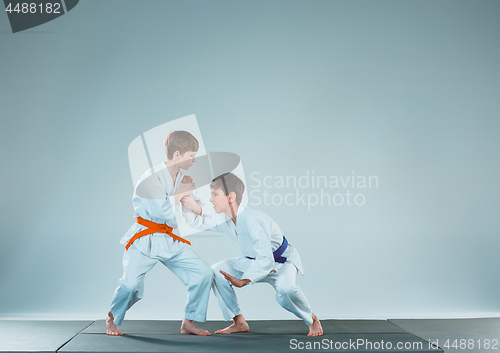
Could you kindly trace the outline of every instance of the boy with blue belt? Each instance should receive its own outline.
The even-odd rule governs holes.
[[[118,328],[124,319],[125,313],[131,306],[143,297],[145,274],[155,266],[158,261],[170,269],[188,288],[188,300],[181,328],[181,334],[210,335],[208,331],[201,329],[194,325],[193,320],[205,322],[209,296],[213,278],[213,270],[189,247],[190,242],[172,233],[186,213],[194,213],[183,209],[180,201],[184,196],[192,200],[191,206],[198,214],[202,212],[200,201],[192,197],[194,186],[191,178],[183,175],[183,170],[188,170],[195,161],[195,155],[198,149],[198,140],[187,131],[174,131],[165,138],[166,161],[144,173],[136,186],[132,200],[135,212],[136,222],[122,238],[121,243],[126,244],[123,260],[124,273],[114,294],[110,310],[106,319],[106,331],[108,335],[122,335]]]
[[[321,323],[311,309],[306,297],[296,284],[297,271],[303,272],[300,257],[296,249],[288,242],[277,225],[270,217],[259,211],[244,207],[240,205],[244,189],[244,184],[238,177],[231,173],[226,173],[214,179],[211,184],[211,196],[210,201],[214,207],[215,215],[201,215],[194,202],[190,197],[180,200],[184,207],[195,211],[186,219],[192,227],[223,232],[237,242],[244,256],[221,261],[211,266],[215,273],[214,290],[226,321],[234,320],[233,324],[214,333],[225,334],[249,331],[249,326],[241,313],[233,287],[243,287],[249,284],[265,282],[270,284],[276,289],[276,299],[281,306],[303,320],[309,327],[308,336],[321,336],[323,332]]]

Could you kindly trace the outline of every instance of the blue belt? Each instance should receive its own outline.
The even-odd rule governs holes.
[[[282,256],[283,252],[284,253],[288,246],[288,242],[286,238],[286,237],[283,236],[283,241],[280,247],[273,252],[274,261],[280,263],[285,263],[287,260],[287,258]],[[252,260],[254,260],[256,259],[248,256],[245,257]]]

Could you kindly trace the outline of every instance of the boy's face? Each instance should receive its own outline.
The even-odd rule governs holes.
[[[223,189],[211,189],[211,197],[209,200],[213,205],[214,206],[214,210],[216,213],[220,213],[226,211],[229,207],[228,197],[226,195],[222,190]]]
[[[195,158],[196,152],[197,151],[188,151],[181,155],[180,155],[179,159],[176,164],[178,164],[181,169],[188,170],[193,164],[196,160]]]

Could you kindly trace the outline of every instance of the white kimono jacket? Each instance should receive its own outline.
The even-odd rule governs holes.
[[[179,223],[182,221],[183,213],[195,215],[192,211],[184,209],[179,201],[176,205],[175,198],[173,195],[177,190],[184,176],[182,169],[178,172],[174,186],[174,184],[171,176],[164,162],[145,172],[139,180],[134,191],[132,201],[134,208],[136,218],[138,217],[161,224],[166,224],[173,228],[177,228]],[[142,237],[136,240],[133,244],[144,254],[153,258],[157,257],[168,258],[172,257],[184,249],[187,244],[173,239],[170,235],[163,233],[154,233]],[[136,233],[147,228],[135,222],[119,242],[125,245]],[[201,201],[193,194],[197,202],[203,207]]]
[[[262,279],[272,272],[276,272],[283,264],[274,261],[273,252],[280,247],[283,241],[283,233],[275,222],[268,216],[261,211],[239,206],[236,219],[236,224],[224,213],[209,215],[204,214],[200,215],[190,214],[186,216],[186,220],[192,227],[200,229],[207,229],[225,233],[235,241],[239,246],[244,257],[239,258],[237,263],[235,269],[244,273],[241,278],[251,280],[251,283],[255,283]],[[303,275],[303,269],[298,251],[289,243],[287,248],[282,256],[287,258],[286,262],[292,263]],[[246,258],[252,257],[254,260]]]

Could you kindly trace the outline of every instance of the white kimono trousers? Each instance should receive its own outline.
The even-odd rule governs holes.
[[[241,206],[239,206],[236,218],[236,224],[224,213],[212,215],[198,215],[191,214],[186,217],[187,222],[193,227],[201,229],[208,229],[225,233],[239,245],[243,257],[231,258],[217,263],[212,266],[215,274],[214,289],[224,316],[225,320],[230,320],[241,313],[233,287],[219,271],[222,270],[239,279],[249,279],[252,283],[266,282],[272,285],[276,291],[276,299],[281,306],[305,321],[308,326],[312,324],[312,312],[306,297],[296,284],[297,270],[304,274],[299,254],[295,248],[290,244],[281,256],[287,259],[285,263],[274,262],[273,252],[283,244],[283,234],[277,224],[268,216],[262,212]]]
[[[114,294],[110,310],[114,317],[114,323],[119,326],[122,322],[126,311],[143,296],[145,274],[159,261],[171,270],[188,288],[188,300],[185,310],[185,318],[202,322],[206,320],[206,314],[210,290],[213,279],[213,271],[187,244],[173,239],[170,235],[163,233],[154,233],[136,239],[124,254],[123,261],[124,273]],[[180,169],[176,177],[175,186],[165,163],[161,163],[152,170],[148,170],[137,183],[132,200],[136,217],[177,228],[184,214],[195,214],[191,211],[183,209],[180,202],[176,203],[173,195],[178,188],[184,176]],[[126,244],[137,233],[147,227],[134,223],[119,243]],[[199,199],[194,198],[200,203]]]

